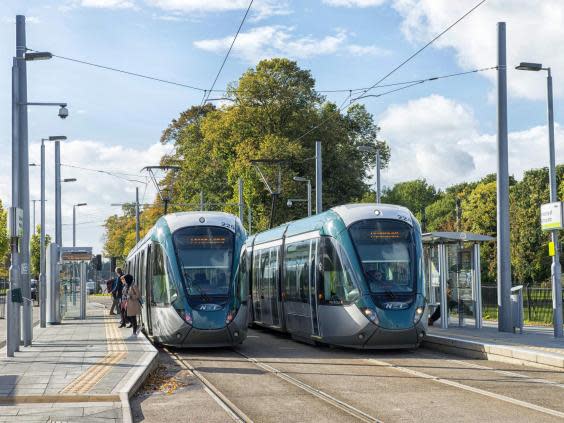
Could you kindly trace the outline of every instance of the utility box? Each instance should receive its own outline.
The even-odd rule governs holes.
[[[511,306],[512,326],[514,333],[516,329],[520,329],[520,333],[523,333],[524,319],[523,294],[523,286],[519,285],[511,288],[511,295],[510,300]]]

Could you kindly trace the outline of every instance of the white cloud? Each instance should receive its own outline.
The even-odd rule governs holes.
[[[372,45],[364,46],[362,45],[352,44],[347,48],[353,55],[358,56],[386,56],[391,54],[391,51],[389,50]]]
[[[145,192],[144,202],[153,202],[155,194],[154,188],[149,183],[146,193],[144,184],[131,182],[104,174],[63,166],[61,172],[63,178],[77,178],[77,182],[62,184],[63,243],[68,246],[72,244],[72,205],[81,202],[86,202],[89,206],[81,207],[77,212],[77,244],[83,246],[92,246],[99,252],[103,244],[102,237],[104,233],[101,225],[107,216],[121,213],[120,207],[110,207],[111,203],[133,202],[135,198],[135,187],[139,186],[141,197]],[[144,148],[130,148],[122,146],[105,144],[97,141],[75,140],[61,143],[61,162],[85,168],[107,170],[111,172],[121,172],[138,176],[123,176],[132,180],[145,181],[144,174],[140,174],[141,168],[147,165],[156,165],[169,147],[157,143]],[[54,235],[54,143],[46,143],[46,229],[49,234]],[[5,205],[10,204],[10,163],[6,154],[0,160],[0,197]],[[30,168],[30,199],[40,199],[40,168]],[[30,162],[40,164],[40,143],[31,143],[30,148]],[[37,203],[36,224],[39,224],[39,203]]]
[[[359,7],[363,8],[368,7],[378,6],[386,2],[386,0],[323,0],[323,4],[324,3],[331,6],[340,7]]]
[[[276,25],[256,27],[246,32],[240,33],[233,48],[233,54],[253,64],[262,59],[278,56],[283,56],[298,59],[303,59],[315,56],[333,54],[350,51],[354,54],[378,54],[380,49],[374,46],[347,45],[348,34],[344,31],[339,31],[334,34],[319,38],[311,36],[296,36],[292,27]],[[194,41],[195,46],[200,49],[216,53],[224,53],[229,47],[233,39],[231,35],[223,38]]]
[[[502,21],[507,23],[508,82],[510,95],[533,99],[544,99],[546,95],[545,80],[544,75],[512,70],[521,61],[539,62],[552,67],[559,74],[564,74],[564,55],[556,53],[555,46],[561,46],[564,39],[564,0],[489,0],[436,42],[434,47],[454,49],[459,64],[466,69],[490,66],[497,64],[496,23]],[[461,1],[443,0],[391,0],[393,6],[403,18],[402,30],[408,39],[420,42],[427,41],[440,32],[462,15],[476,2],[472,0]],[[555,95],[564,96],[564,84],[556,84]],[[495,81],[495,73],[488,73],[483,75]]]
[[[389,168],[383,172],[383,184],[389,186],[399,182],[419,178],[426,178],[430,183],[443,188],[458,182],[476,180],[490,173],[496,173],[497,154],[496,135],[482,133],[471,109],[467,106],[438,95],[432,95],[410,101],[404,104],[390,106],[379,118],[378,122],[382,129],[382,135],[388,142],[391,147],[392,156]],[[539,126],[522,131],[509,133],[509,173],[520,179],[525,170],[547,166],[548,162],[547,131],[546,126]],[[564,142],[564,128],[556,125],[556,141]],[[557,162],[564,162],[564,150],[557,150]]]
[[[136,8],[134,0],[80,0],[80,6],[87,7],[95,8],[118,9],[123,9]]]
[[[151,6],[156,7],[165,11],[169,12],[185,14],[198,13],[202,14],[208,13],[245,10],[249,7],[249,0],[214,0],[210,1],[194,0],[145,0],[145,2]],[[275,15],[285,15],[290,13],[290,9],[287,1],[265,0],[256,0],[251,7],[251,16],[256,20]]]

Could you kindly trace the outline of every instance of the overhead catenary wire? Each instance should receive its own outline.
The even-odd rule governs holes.
[[[361,96],[369,92],[375,88],[381,83],[387,79],[396,72],[421,53],[455,26],[480,6],[488,0],[481,0],[459,18],[424,45],[401,62],[390,71],[365,90],[362,91],[360,96],[353,98],[350,102],[347,107],[349,107],[358,101]],[[326,119],[308,130],[298,137],[295,141],[298,141],[326,123],[330,119]],[[343,106],[340,106],[339,111],[343,110]]]
[[[232,50],[235,43],[245,22],[251,8],[253,4],[254,0],[250,0],[249,4],[235,34],[227,52],[226,53],[218,71],[214,79],[210,89],[204,92],[204,99],[200,107],[200,111],[203,106],[206,102],[215,86]]]
[[[101,169],[96,169],[83,167],[74,165],[66,164],[61,164],[61,166],[66,167],[98,173],[104,174],[117,178],[130,182],[144,184],[148,184],[147,180],[143,181],[135,179],[131,179],[127,177],[119,175],[117,173]],[[144,177],[141,175],[134,175],[138,177]]]

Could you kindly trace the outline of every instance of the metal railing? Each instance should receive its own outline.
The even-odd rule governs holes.
[[[529,284],[525,284],[523,288],[523,302],[525,325],[551,325],[553,322],[552,289],[533,286]],[[497,320],[498,316],[497,303],[497,285],[482,285],[482,311],[485,320]]]

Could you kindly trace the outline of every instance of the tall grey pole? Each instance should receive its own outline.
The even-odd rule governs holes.
[[[18,248],[18,236],[11,236],[11,263],[9,271],[10,283],[10,288],[6,295],[7,307],[7,323],[6,354],[9,357],[13,357],[15,351],[19,351],[20,338],[19,323],[20,316],[18,303],[12,302],[12,291],[19,289],[20,269],[20,260]],[[12,176],[12,208],[17,208],[19,205],[19,137],[19,115],[18,68],[18,59],[14,58],[12,70]]]
[[[137,244],[140,240],[140,217],[139,212],[140,214],[139,207],[139,189],[140,188],[136,187],[136,205],[135,209],[136,221],[136,228],[135,226],[136,234],[136,242]]]
[[[252,231],[252,213],[250,205],[249,204],[248,211],[248,235],[251,235]]]
[[[244,209],[243,188],[243,180],[240,176],[238,180],[238,184],[239,212],[239,218],[242,223],[244,220]]]
[[[553,296],[553,311],[554,337],[563,337],[562,287],[561,281],[560,248],[558,241],[558,230],[553,230],[551,233],[552,242],[554,243],[555,254],[552,258],[551,273]],[[547,97],[548,103],[547,107],[548,117],[549,147],[549,153],[550,165],[549,169],[550,187],[550,201],[554,202],[558,201],[556,181],[555,156],[554,126],[553,103],[553,94],[551,69],[548,67],[547,86]]]
[[[29,252],[30,236],[30,210],[29,185],[28,129],[27,112],[27,81],[25,56],[26,48],[25,16],[21,15],[16,15],[16,56],[19,61],[18,65],[19,79],[18,77],[19,101],[19,134],[20,152],[19,156],[20,166],[19,170],[20,176],[20,207],[23,211],[23,234],[20,247],[21,261],[21,283],[22,295],[24,299],[22,315],[22,333],[23,341],[25,346],[31,345],[33,333],[32,332],[32,311],[30,277],[30,256]]]
[[[315,160],[316,182],[316,214],[320,214],[323,210],[322,205],[322,161],[321,142],[316,140],[315,149]]]
[[[502,332],[512,332],[511,309],[510,299],[511,287],[510,238],[509,209],[509,185],[508,160],[507,100],[506,51],[506,27],[505,22],[499,22],[497,26],[498,46],[498,67],[497,71],[498,77],[498,130],[497,145],[498,149],[497,178],[497,272],[498,294],[498,330]]]
[[[30,201],[33,203],[32,214],[32,218],[31,235],[32,237],[35,233],[36,223],[36,204],[37,200],[34,199]]]
[[[381,203],[381,160],[380,151],[378,148],[377,152],[376,161],[376,202],[377,204]]]
[[[307,203],[308,217],[312,215],[312,203],[311,199],[312,193],[311,182],[308,178],[307,183]]]
[[[73,220],[72,229],[73,247],[76,247],[76,205],[73,205]]]
[[[59,251],[62,252],[62,233],[61,210],[61,193],[60,156],[60,141],[55,141],[55,242],[59,247]]]
[[[45,146],[42,138],[41,145],[41,182],[40,217],[40,276],[39,285],[40,319],[40,328],[46,328],[46,261],[45,238],[46,231],[45,226]]]

